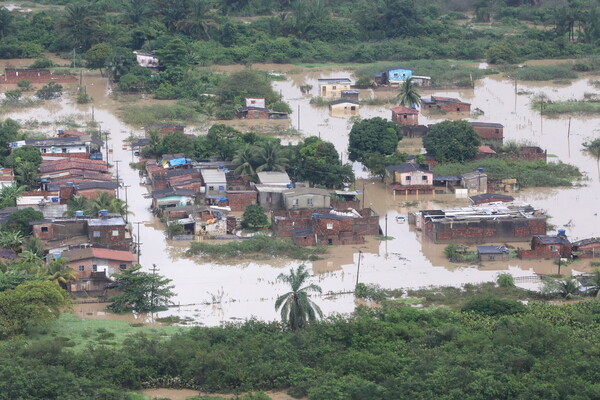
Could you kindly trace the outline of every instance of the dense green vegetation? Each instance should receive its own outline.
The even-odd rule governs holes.
[[[322,247],[304,247],[296,245],[289,239],[284,239],[260,235],[256,235],[247,239],[220,244],[213,244],[201,242],[193,242],[187,251],[187,255],[198,255],[212,257],[215,261],[234,258],[247,259],[268,258],[283,257],[301,260],[318,259],[318,256],[326,252],[326,249]]]
[[[0,384],[1,398],[59,399],[124,399],[123,390],[145,387],[180,387],[227,392],[282,389],[294,396],[308,396],[309,400],[343,400],[355,398],[365,400],[453,398],[470,399],[592,399],[598,396],[598,375],[595,371],[600,303],[593,301],[557,306],[533,302],[525,306],[509,299],[465,296],[465,302],[453,311],[441,308],[422,310],[386,303],[381,309],[359,309],[351,318],[333,317],[296,331],[285,329],[281,324],[250,321],[242,325],[213,328],[159,328],[131,335],[122,341],[123,329],[118,335],[112,334],[116,322],[107,323],[105,328],[83,330],[76,325],[98,325],[98,321],[63,320],[74,328],[55,337],[50,334],[27,340],[6,341],[0,344],[0,369],[5,377]],[[99,339],[85,348],[78,344],[85,331],[88,337]],[[143,328],[127,328],[131,333]]]
[[[463,120],[455,121],[451,121],[447,120],[431,126],[428,134],[423,139],[423,145],[429,154],[434,156],[437,160],[444,163],[453,162],[464,162],[473,159],[476,155],[478,146],[482,143],[479,136],[468,122]]]
[[[478,168],[483,168],[489,178],[497,179],[516,178],[521,188],[529,187],[544,186],[571,186],[574,181],[582,177],[582,175],[578,168],[572,165],[560,162],[556,163],[547,163],[542,160],[531,162],[517,160],[494,158],[496,159],[486,159],[471,161],[463,163],[453,163],[441,164],[435,167],[434,171],[436,175],[443,176],[461,174],[474,171]]]

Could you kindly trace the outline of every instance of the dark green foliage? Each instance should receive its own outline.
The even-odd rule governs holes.
[[[462,309],[463,312],[473,312],[488,316],[492,316],[511,315],[523,312],[527,309],[523,304],[515,300],[506,300],[489,296],[477,297],[469,301]]]
[[[353,125],[349,135],[349,159],[353,161],[364,161],[367,156],[371,154],[377,154],[383,156],[395,153],[398,142],[402,137],[398,125],[392,122],[379,117],[375,117],[368,119],[360,120]]]
[[[464,162],[473,159],[477,153],[477,149],[481,142],[480,138],[469,123],[460,119],[459,121],[444,121],[431,126],[428,134],[423,138],[423,144],[428,153],[433,156],[440,162]]]
[[[34,210],[32,207],[21,209],[16,211],[9,216],[5,225],[5,229],[20,232],[24,236],[29,236],[32,232],[32,228],[29,222],[44,219],[43,214],[39,211]]]
[[[35,168],[38,168],[42,161],[41,155],[39,149],[32,146],[26,146],[28,145],[14,149],[8,157],[6,157],[5,163],[6,167],[15,168],[22,162],[27,162],[32,163]]]
[[[263,209],[260,205],[256,204],[249,204],[246,208],[243,214],[242,221],[241,223],[243,228],[248,229],[256,230],[264,228],[270,226],[270,222]]]
[[[304,286],[305,282],[311,275],[304,265],[300,265],[297,269],[290,269],[289,275],[283,273],[278,276],[278,280],[281,280],[290,285],[291,291],[278,297],[275,303],[275,309],[280,311],[282,322],[286,324],[291,330],[296,330],[305,328],[311,323],[322,317],[323,313],[317,304],[312,301],[309,297],[310,292],[319,293],[323,292],[319,285],[311,284]]]
[[[141,271],[139,265],[125,270],[118,274],[112,276],[117,280],[118,288],[122,293],[111,298],[112,303],[108,308],[119,313],[132,311],[138,313],[152,312],[165,309],[170,303],[170,299],[175,294],[170,290],[174,287],[168,284],[172,281],[160,275]]]
[[[41,99],[45,100],[49,99],[53,99],[61,96],[63,87],[55,82],[51,82],[44,86],[36,92],[36,96]]]
[[[294,177],[296,181],[307,180],[318,185],[323,185],[329,187],[341,187],[344,182],[354,182],[354,176],[351,165],[347,164],[342,164],[338,153],[332,143],[324,141],[314,136],[305,139],[303,143],[299,144],[297,150],[297,154],[294,160]]]
[[[190,246],[186,253],[189,256],[196,255],[205,256],[209,256],[216,260],[224,260],[232,258],[257,259],[258,258],[276,258],[280,257],[301,260],[314,260],[327,251],[324,247],[304,247],[296,245],[289,239],[284,239],[260,235],[256,235],[250,238],[238,241],[230,242],[223,244],[213,244],[201,242],[193,242]]]

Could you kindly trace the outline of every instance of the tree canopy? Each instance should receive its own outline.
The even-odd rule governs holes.
[[[260,205],[256,204],[251,204],[246,207],[242,217],[242,227],[246,229],[261,229],[270,226],[270,222],[263,209]]]
[[[463,162],[468,161],[474,158],[481,143],[481,139],[468,122],[463,120],[457,121],[444,121],[431,126],[429,132],[423,139],[423,144],[428,153],[436,158],[440,162]]]
[[[359,161],[363,162],[368,154],[389,155],[395,153],[397,148],[398,143],[402,138],[399,126],[393,122],[384,119],[380,117],[373,117],[375,118],[366,119],[355,122],[349,134],[349,159],[353,161]]]
[[[111,298],[112,303],[108,308],[116,312],[129,312],[131,311],[139,313],[152,312],[163,310],[170,304],[170,299],[175,294],[170,290],[174,287],[168,284],[172,281],[160,275],[141,271],[141,266],[135,266],[113,275],[118,285],[118,289],[123,292]]]

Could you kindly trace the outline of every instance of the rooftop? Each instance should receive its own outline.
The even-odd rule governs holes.
[[[487,127],[502,128],[505,127],[501,124],[497,123],[479,122],[469,122],[470,125],[474,126]]]
[[[195,191],[193,189],[177,188],[166,188],[168,189],[155,190],[151,192],[152,197],[157,199],[166,197],[175,196],[184,196],[191,197],[195,195]]]
[[[286,185],[291,183],[289,176],[286,172],[272,171],[257,172],[258,178],[260,183],[264,185],[273,184],[282,185]]]
[[[336,83],[345,83],[350,84],[351,82],[352,81],[348,78],[319,78],[318,80],[319,84]]]
[[[124,220],[122,216],[117,217],[111,216],[113,217],[88,219],[88,226],[109,226],[126,225],[125,221]]]
[[[84,146],[90,142],[91,138],[88,136],[83,136],[81,137],[61,137],[38,139],[26,139],[25,144],[37,147],[58,146],[78,146],[76,145]]]
[[[484,194],[472,196],[470,198],[471,201],[476,202],[484,200],[499,200],[510,201],[514,201],[514,197],[507,195],[495,193],[486,193]]]
[[[400,114],[418,114],[419,112],[418,110],[413,108],[409,108],[404,106],[399,105],[390,109],[393,113]]]
[[[402,164],[394,165],[386,167],[386,171],[390,173],[395,172],[399,172],[401,173],[419,171],[433,173],[429,170],[429,166],[427,164],[407,163]]]
[[[545,244],[543,245],[562,244],[567,244],[565,245],[571,244],[569,240],[565,236],[553,235],[533,235],[533,238],[535,238],[539,239],[540,243]]]
[[[510,253],[509,249],[505,246],[504,245],[500,246],[477,246],[477,250],[478,254],[506,254]]]
[[[289,189],[283,192],[283,196],[304,195],[311,194],[316,195],[329,196],[330,194],[329,190],[317,188],[303,187],[304,188],[299,188]]]
[[[213,183],[224,183],[226,182],[226,178],[225,173],[223,169],[201,169],[202,178],[206,184]]]
[[[105,259],[110,260],[128,262],[133,262],[134,258],[132,253],[128,251],[116,250],[100,248],[87,247],[87,248],[65,251],[62,254],[62,256],[70,261],[76,261],[91,258]]]
[[[358,101],[346,99],[340,99],[332,101],[331,102],[330,100],[329,105],[335,105],[339,104],[348,103],[356,105],[359,105],[360,103]]]

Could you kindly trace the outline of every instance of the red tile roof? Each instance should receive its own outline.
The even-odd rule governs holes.
[[[400,114],[418,114],[419,111],[416,109],[405,107],[400,105],[390,109],[393,113]]]
[[[134,258],[132,253],[128,251],[116,250],[100,248],[93,248],[89,247],[87,248],[65,251],[62,254],[64,258],[70,261],[76,261],[91,258],[105,259],[110,260],[128,262],[133,262]]]

